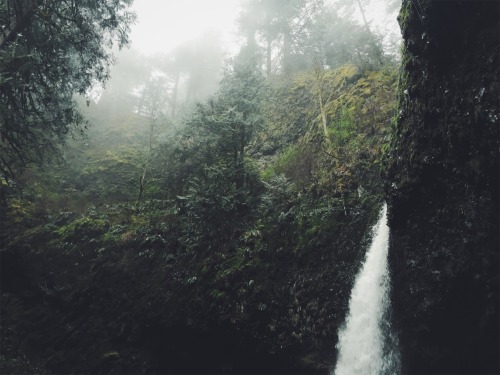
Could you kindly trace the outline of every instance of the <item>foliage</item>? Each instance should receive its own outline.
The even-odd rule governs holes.
[[[57,231],[61,237],[63,241],[70,242],[79,241],[87,236],[91,236],[94,237],[103,234],[109,227],[109,223],[104,220],[100,219],[94,219],[90,217],[84,217],[74,221],[67,225],[60,227]]]
[[[325,370],[331,363],[336,332],[346,309],[349,291],[367,240],[364,234],[375,217],[381,196],[377,165],[390,121],[393,115],[394,72],[390,69],[371,71],[382,56],[374,46],[370,32],[341,19],[320,0],[246,1],[241,22],[248,47],[226,66],[217,92],[212,94],[220,75],[222,54],[212,34],[180,46],[168,55],[145,58],[133,52],[123,56],[101,97],[89,107],[85,97],[107,79],[111,53],[101,43],[124,45],[132,17],[128,10],[129,0],[99,2],[10,0],[0,7],[0,21],[8,18],[14,6],[30,6],[6,22],[0,42],[0,91],[3,121],[1,125],[3,167],[2,194],[7,187],[9,203],[0,216],[0,248],[2,283],[1,324],[14,332],[3,370],[29,355],[20,365],[27,369],[39,366],[50,373],[126,373],[130,372],[165,373],[209,364],[200,370]],[[23,162],[43,161],[42,157],[74,130],[84,130],[84,116],[95,123],[85,139],[70,141],[58,162],[28,167],[14,185],[10,177]],[[14,162],[16,150],[8,141],[10,135],[27,135],[21,162]],[[20,33],[16,21],[30,19]]]
[[[319,0],[272,0],[268,1],[253,0],[247,1],[239,21],[241,30],[247,39],[247,46],[256,46],[256,37],[258,36],[266,51],[266,72],[268,76],[280,72],[288,74],[295,70],[301,56],[304,52],[304,47],[308,42],[308,30],[321,10],[323,1]],[[279,56],[280,65],[274,66],[272,59],[275,55]]]
[[[259,104],[262,79],[255,69],[247,65],[237,65],[227,72],[221,83],[221,89],[217,96],[204,105],[198,105],[186,129],[188,140],[188,149],[191,153],[190,159],[198,160],[197,173],[189,175],[183,188],[184,196],[180,197],[182,206],[186,211],[186,219],[189,224],[187,230],[186,237],[190,242],[199,240],[206,244],[219,241],[233,243],[249,218],[259,194],[259,181],[250,161],[245,157],[247,147],[261,123]]]
[[[73,98],[74,94],[86,95],[96,84],[106,81],[112,58],[109,48],[116,43],[120,48],[128,43],[127,35],[133,16],[128,9],[131,0],[95,1],[67,1],[63,2],[47,1],[7,0],[0,4],[0,22],[3,26],[0,41],[0,131],[1,135],[0,152],[0,171],[4,177],[10,176],[30,163],[42,161],[64,141],[67,135],[82,130],[85,126],[84,119],[77,109]]]
[[[314,64],[319,64],[334,69],[347,64],[355,64],[364,68],[374,69],[390,63],[394,57],[384,50],[383,37],[375,34],[367,24],[361,26],[351,17],[339,16],[341,8],[351,8],[354,2],[344,6],[339,6],[338,2],[329,4],[322,0],[299,0],[295,1],[272,0],[268,1],[256,0],[245,1],[239,20],[240,33],[246,40],[246,44],[240,53],[242,57],[264,60],[263,64],[268,77],[280,74],[288,75],[295,72],[311,69]]]
[[[251,166],[221,163],[206,168],[204,179],[193,178],[188,185],[186,195],[182,197],[185,213],[185,229],[183,238],[187,246],[191,249],[206,246],[206,250],[220,251],[222,247],[232,247],[247,226],[255,219],[261,187],[256,172],[252,170]],[[245,176],[241,176],[243,172]]]
[[[33,292],[34,298],[50,301],[38,308],[57,314],[56,322],[64,318],[72,327],[55,329],[63,343],[79,341],[77,346],[55,344],[51,335],[36,338],[57,353],[65,353],[61,360],[39,360],[52,372],[69,372],[82,351],[90,359],[80,368],[90,373],[113,367],[117,372],[130,371],[167,372],[173,369],[147,347],[151,329],[170,333],[159,335],[158,343],[173,358],[199,358],[204,349],[177,349],[180,336],[189,337],[200,332],[217,332],[215,337],[239,353],[248,353],[223,334],[235,333],[239,340],[265,353],[281,353],[289,359],[290,368],[324,369],[329,366],[337,328],[342,320],[354,274],[362,258],[367,229],[375,217],[380,198],[377,165],[381,141],[391,117],[392,72],[364,72],[352,65],[323,73],[324,109],[327,113],[329,150],[320,123],[320,109],[317,97],[318,76],[313,73],[296,74],[285,80],[263,78],[256,66],[235,64],[226,71],[219,92],[204,104],[197,105],[183,123],[168,123],[174,126],[151,138],[148,117],[130,111],[114,118],[97,104],[93,115],[99,120],[84,143],[73,143],[66,151],[66,164],[43,169],[29,168],[19,187],[25,195],[6,217],[12,230],[0,254],[4,258],[22,256],[23,270],[42,286]],[[150,169],[153,180],[140,203],[135,200],[141,168],[141,151],[153,140]],[[29,306],[25,314],[10,313],[7,323],[31,339],[39,332],[30,324],[24,325],[22,316],[37,314]],[[6,310],[17,311],[15,292]],[[380,101],[369,98],[386,93]],[[218,359],[212,368],[221,369]],[[357,169],[368,172],[358,176]]]
[[[269,90],[277,100],[268,102],[264,108],[266,127],[257,135],[258,139],[251,151],[257,155],[265,155],[269,157],[267,175],[283,173],[295,183],[298,190],[329,192],[335,195],[341,195],[345,192],[355,192],[358,188],[380,194],[381,186],[378,174],[383,142],[388,140],[388,134],[395,109],[396,81],[395,71],[391,69],[364,72],[351,64],[335,70],[327,70],[322,73],[322,83],[327,131],[326,136],[322,131],[319,101],[317,97],[318,76],[312,73],[301,73],[288,80],[276,80]],[[290,145],[285,147],[279,145]]]
[[[389,57],[384,55],[383,48],[381,44],[381,40],[375,37],[371,31],[347,18],[340,17],[334,8],[327,8],[318,18],[311,31],[311,45],[314,47],[312,52],[315,58],[327,66],[331,69],[335,69],[348,64],[354,64],[368,69],[378,68],[381,64],[390,62]]]

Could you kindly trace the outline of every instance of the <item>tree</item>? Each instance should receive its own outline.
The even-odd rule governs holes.
[[[106,82],[106,86],[98,100],[97,105],[100,118],[100,125],[105,126],[111,122],[119,120],[123,121],[134,112],[140,104],[141,97],[137,93],[138,88],[146,82],[151,75],[153,67],[148,59],[132,48],[120,51],[116,56],[116,61],[110,71],[110,79]]]
[[[219,93],[205,105],[199,104],[189,125],[193,132],[198,132],[208,139],[212,139],[216,151],[220,158],[231,161],[235,165],[241,164],[245,157],[245,151],[254,133],[263,121],[260,115],[260,108],[261,92],[263,79],[260,73],[250,65],[237,65],[225,73]]]
[[[142,89],[141,96],[141,101],[138,109],[138,113],[148,118],[149,124],[149,141],[146,153],[143,163],[142,172],[139,181],[139,190],[138,201],[142,200],[144,189],[152,180],[152,177],[147,179],[148,172],[150,172],[154,148],[155,133],[158,131],[157,127],[166,120],[166,115],[165,111],[167,99],[165,85],[166,78],[162,76],[152,76]]]
[[[74,100],[74,94],[86,95],[98,84],[103,84],[109,76],[109,68],[114,59],[110,48],[115,44],[120,48],[128,44],[128,33],[135,16],[129,8],[133,0],[67,0],[63,1],[49,0],[8,0],[0,2],[0,172],[5,179],[11,178],[30,163],[41,162],[57,151],[68,135],[83,131],[88,124],[78,110]]]
[[[346,64],[354,64],[363,67],[373,68],[381,65],[385,58],[380,40],[376,39],[369,28],[365,27],[346,17],[342,18],[334,8],[330,7],[326,7],[321,15],[316,18],[315,22],[310,31],[310,36],[309,48],[311,48],[314,59],[327,66],[332,70]]]
[[[286,74],[291,73],[294,68],[294,60],[305,52],[309,30],[315,18],[320,14],[323,7],[323,0],[248,0],[244,5],[244,9],[239,20],[240,30],[246,38],[246,46],[253,46],[257,34],[264,44],[266,73],[269,77],[273,72],[281,71]],[[279,67],[273,67],[273,61],[279,59]]]
[[[207,34],[182,44],[175,49],[172,53],[169,60],[160,68],[164,73],[173,77],[177,85],[180,75],[184,75],[185,81],[185,99],[187,103],[193,103],[204,100],[215,92],[221,77],[221,73],[223,64],[223,51],[221,47],[219,34],[214,33],[207,33]],[[174,92],[176,99],[178,95],[177,88],[174,83]]]
[[[391,27],[391,19],[396,21],[397,15],[397,11],[401,4],[401,0],[333,0],[332,5],[340,14],[344,14],[344,20],[349,20],[357,23],[362,22],[362,33],[359,30],[354,32],[358,44],[364,44],[363,48],[365,51],[364,59],[370,58],[370,65],[378,67],[399,59],[400,39],[399,28],[395,24]],[[384,25],[373,24],[369,17],[375,8],[377,9],[377,19],[383,17],[386,21]],[[362,20],[355,21],[354,13],[358,13]]]
[[[213,247],[216,241],[221,241],[225,244],[232,244],[255,213],[262,187],[255,169],[246,157],[246,150],[262,120],[260,113],[260,100],[262,100],[262,86],[263,78],[258,70],[248,65],[237,65],[225,72],[219,93],[205,104],[198,104],[194,111],[193,116],[187,124],[183,150],[179,150],[179,155],[184,161],[178,165],[180,169],[177,173],[170,169],[169,173],[184,179],[183,196],[178,197],[182,202],[182,206],[185,211],[185,236],[195,247],[206,243]],[[189,177],[185,174],[188,168]]]

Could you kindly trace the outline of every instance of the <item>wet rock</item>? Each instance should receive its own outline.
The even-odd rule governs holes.
[[[399,118],[385,162],[386,197],[390,208],[391,240],[390,263],[394,274],[393,291],[394,315],[399,328],[404,373],[498,373],[499,332],[498,301],[499,276],[498,209],[498,150],[499,146],[498,125],[489,120],[500,113],[498,98],[490,93],[500,92],[498,76],[500,64],[499,3],[486,1],[422,1],[404,1],[399,19],[405,40],[403,59],[404,70],[401,87],[410,88],[411,102],[401,95]]]

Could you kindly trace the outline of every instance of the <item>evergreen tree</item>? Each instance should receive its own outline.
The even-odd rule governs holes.
[[[257,203],[262,188],[256,171],[250,161],[246,159],[246,150],[262,121],[260,113],[260,102],[262,98],[262,88],[263,78],[256,68],[250,65],[237,65],[225,73],[219,93],[206,104],[198,105],[189,123],[186,143],[191,145],[192,154],[189,158],[193,158],[199,162],[185,164],[197,166],[185,186],[186,195],[182,197],[187,213],[186,238],[198,238],[198,245],[205,241],[221,240],[230,245],[236,239],[256,211]]]
[[[310,27],[323,8],[323,0],[248,0],[244,5],[244,9],[239,20],[240,30],[246,38],[246,46],[253,46],[258,36],[265,51],[265,69],[268,76],[277,72],[288,74],[295,70],[296,61],[305,51]],[[273,61],[278,60],[278,65]]]
[[[109,75],[109,68],[113,60],[111,47],[116,44],[121,47],[127,44],[130,24],[134,21],[134,15],[128,10],[133,0],[111,0],[107,1],[89,0],[45,1],[36,0],[8,0],[0,2],[0,23],[1,27],[0,42],[0,172],[5,179],[11,177],[30,163],[43,161],[63,143],[68,134],[84,130],[86,122],[77,109],[73,96],[77,94],[84,95],[97,85],[105,82]]]

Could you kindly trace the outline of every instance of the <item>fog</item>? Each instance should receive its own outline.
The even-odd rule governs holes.
[[[145,55],[150,55],[158,53],[166,53],[183,43],[189,40],[195,39],[207,32],[220,33],[223,49],[229,54],[235,54],[241,44],[241,39],[237,34],[238,29],[237,20],[242,9],[242,3],[246,0],[135,0],[133,5],[138,21],[132,28],[131,36],[132,48]],[[399,8],[400,0],[373,0],[364,2],[366,19],[380,34],[396,38],[399,34],[399,28],[394,10]],[[359,23],[363,21],[359,8],[354,7],[346,16],[351,17]],[[327,5],[340,7],[345,0],[326,0]],[[350,0],[354,5],[355,1]]]
[[[379,70],[383,65],[398,65],[400,37],[396,18],[400,0],[293,0],[135,0],[131,8],[138,18],[131,28],[129,47],[115,52],[116,62],[110,72],[110,78],[105,88],[91,93],[96,105],[84,109],[94,125],[90,134],[107,129],[122,129],[126,121],[138,123],[130,128],[134,130],[134,139],[142,139],[142,144],[147,145],[149,138],[160,139],[183,124],[196,104],[204,102],[218,91],[223,72],[236,63],[252,62],[258,65],[264,76],[285,77],[296,73],[313,71],[319,62],[323,70],[332,70],[347,64],[353,64],[364,70]]]
[[[229,51],[235,51],[237,46],[236,21],[241,8],[240,0],[135,0],[133,8],[137,15],[138,21],[134,26],[131,33],[132,47],[144,54],[166,53],[183,43],[189,40],[195,39],[207,32],[220,33],[224,48]]]

